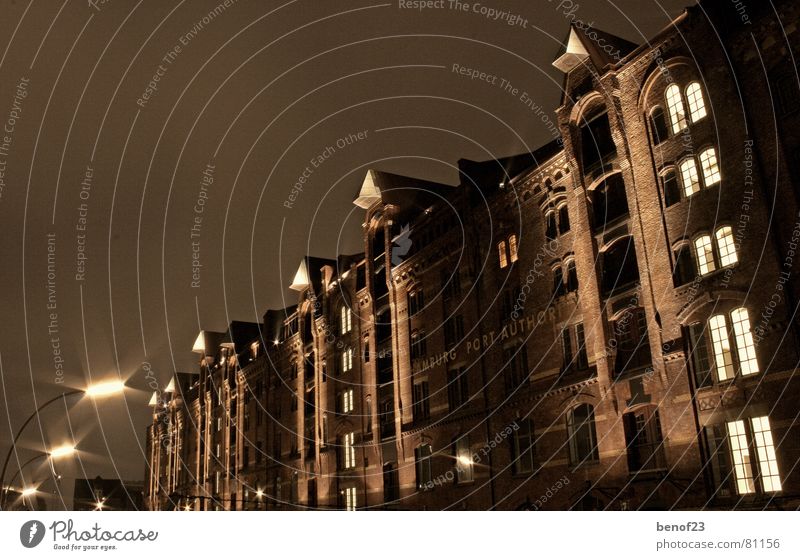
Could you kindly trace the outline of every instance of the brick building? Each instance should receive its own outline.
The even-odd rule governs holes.
[[[178,374],[163,394],[154,396],[154,422],[148,432],[149,463],[146,496],[148,508],[231,509],[479,509],[796,508],[800,502],[800,430],[797,425],[798,283],[793,261],[800,232],[798,130],[797,27],[800,5],[779,1],[777,15],[755,4],[742,11],[722,3],[700,2],[642,47],[575,23],[553,65],[564,73],[564,94],[554,116],[561,138],[533,152],[488,162],[459,161],[460,184],[452,187],[370,169],[353,203],[364,211],[364,253],[335,259],[303,258],[291,285],[298,304],[265,313],[263,324],[232,323],[227,333],[201,332],[193,349],[200,355],[199,374]]]

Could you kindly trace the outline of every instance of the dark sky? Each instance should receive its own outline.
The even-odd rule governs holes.
[[[0,124],[12,129],[0,134],[2,260],[0,448],[5,455],[12,432],[36,406],[64,389],[119,375],[128,381],[124,396],[95,402],[74,398],[51,410],[28,428],[19,449],[22,462],[43,448],[76,440],[81,454],[57,464],[69,496],[74,477],[143,478],[145,426],[151,421],[146,363],[163,386],[172,371],[196,369],[191,346],[199,329],[224,330],[230,320],[259,321],[266,309],[282,307],[293,297],[286,289],[303,253],[329,257],[361,251],[361,212],[351,204],[368,167],[454,184],[458,158],[484,160],[532,150],[553,137],[542,117],[523,103],[523,92],[550,117],[559,100],[562,75],[550,65],[573,17],[641,44],[678,15],[691,0],[486,1],[459,11],[447,0],[421,12],[378,0],[261,2],[237,0],[211,14],[221,1],[96,0],[94,7],[83,0],[0,1]],[[453,64],[497,77],[494,84],[453,73]],[[305,186],[288,208],[285,204],[294,184],[305,174]],[[63,383],[58,384],[54,351],[61,351]],[[45,469],[25,469],[27,480],[41,480]],[[199,285],[192,287],[193,258],[200,263]],[[516,96],[501,89],[503,78],[520,90]],[[482,7],[510,13],[493,20]]]

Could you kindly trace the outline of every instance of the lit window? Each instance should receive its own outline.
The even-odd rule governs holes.
[[[757,459],[759,464],[759,470],[763,492],[776,492],[781,490],[782,488],[769,421],[767,416],[752,418],[752,429],[756,450]]]
[[[767,416],[731,421],[724,424],[706,426],[705,430],[707,437],[710,462],[710,473],[717,497],[730,497],[733,489],[740,495],[777,492],[782,490],[779,468],[769,420]]]
[[[680,166],[681,177],[685,196],[688,197],[692,195],[700,190],[700,184],[695,160],[690,158],[685,160]]]
[[[701,87],[698,82],[691,82],[686,89],[686,97],[688,104],[691,121],[694,123],[706,116],[706,110]]]
[[[694,241],[697,263],[697,269],[701,275],[705,275],[715,270],[716,266],[714,260],[713,248],[710,235],[703,235]]]
[[[352,330],[352,318],[350,310],[346,305],[342,305],[340,314],[341,328],[341,333],[346,334]]]
[[[677,85],[673,84],[666,89],[666,99],[669,112],[671,126],[673,134],[675,134],[679,132],[687,126],[686,116],[680,89]]]
[[[737,353],[741,374],[746,375],[758,373],[759,369],[748,314],[746,308],[736,308],[731,313],[731,318],[735,338]]]
[[[508,261],[506,251],[506,242],[501,240],[498,244],[499,262],[501,269],[506,267],[508,265]]]
[[[731,226],[725,226],[718,229],[715,233],[720,264],[723,267],[734,264],[738,262],[732,230]]]
[[[354,468],[356,465],[354,442],[354,432],[348,432],[343,439],[343,468]]]
[[[353,411],[353,389],[348,389],[342,393],[342,413],[349,413]]]
[[[510,261],[512,264],[518,260],[517,247],[517,240],[516,235],[513,234],[508,237],[508,242]]]
[[[711,335],[715,360],[715,370],[717,375],[717,379],[721,381],[729,379],[734,376],[734,371],[729,333],[726,319],[724,315],[715,315],[710,318],[709,323],[709,328]]]
[[[342,371],[347,372],[352,369],[353,355],[353,349],[349,346],[342,354]]]
[[[250,348],[251,350],[251,354],[252,358],[258,358],[259,342],[256,342],[258,341],[252,343]]]
[[[703,179],[706,187],[716,184],[720,181],[721,177],[717,158],[715,148],[708,148],[701,153],[699,157],[703,173]]]
[[[357,507],[357,496],[355,487],[350,487],[345,489],[345,507],[346,511],[355,511]]]
[[[454,453],[456,460],[456,478],[459,483],[470,482],[474,481],[474,472],[471,449],[468,436],[464,436],[456,441]]]
[[[755,492],[754,475],[750,457],[750,453],[744,421],[739,420],[727,423],[728,433],[733,461],[734,470],[737,486],[737,490],[739,494],[749,494]]]

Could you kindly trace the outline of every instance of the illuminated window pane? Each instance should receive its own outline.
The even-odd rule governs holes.
[[[759,465],[762,487],[765,492],[776,492],[782,489],[769,420],[768,416],[764,416],[751,419],[752,425],[753,437],[756,449],[756,453]]]
[[[706,116],[706,110],[701,87],[699,83],[695,82],[691,82],[686,89],[686,94],[691,120],[694,123]]]
[[[715,369],[718,380],[722,381],[734,377],[734,371],[729,333],[726,319],[724,315],[717,315],[710,318],[709,323],[709,329],[711,333],[715,360]]]
[[[738,262],[732,230],[731,226],[726,226],[716,230],[716,239],[718,252],[721,266],[726,266],[734,264]]]
[[[750,454],[744,422],[740,420],[727,423],[729,440],[737,486],[737,490],[740,495],[754,493],[755,489],[753,472],[750,458]]]
[[[705,275],[716,270],[714,259],[713,249],[710,235],[705,235],[696,239],[694,243],[697,262],[697,269],[701,275]]]
[[[354,432],[349,433],[345,434],[344,441],[344,468],[354,468],[356,463],[355,457],[354,440]]]
[[[349,413],[353,411],[353,389],[348,389],[342,393],[342,413]]]
[[[753,338],[751,332],[751,326],[746,308],[739,308],[732,311],[731,316],[736,343],[737,352],[742,375],[746,375],[758,373],[759,368],[755,350]]]
[[[357,507],[357,502],[356,487],[350,487],[345,489],[345,505],[346,511],[355,511]]]
[[[703,173],[704,182],[706,187],[716,184],[720,181],[721,177],[717,159],[715,148],[709,148],[700,153],[700,161]]]
[[[352,328],[352,319],[350,310],[347,306],[343,305],[340,311],[341,333],[344,334],[350,332]]]
[[[508,265],[508,261],[506,251],[506,242],[501,240],[498,244],[499,262],[501,269],[506,267]]]
[[[682,182],[685,196],[688,197],[692,195],[700,190],[700,183],[697,168],[694,159],[687,159],[681,164],[680,169]]]
[[[510,258],[510,262],[513,263],[518,260],[517,249],[517,240],[516,235],[512,235],[508,238],[508,243]]]
[[[669,112],[671,127],[673,134],[675,134],[679,132],[687,126],[686,115],[685,110],[681,96],[680,88],[677,85],[673,84],[666,91],[666,99]]]

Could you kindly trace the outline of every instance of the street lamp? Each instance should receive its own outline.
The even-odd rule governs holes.
[[[40,412],[53,403],[72,395],[84,394],[93,398],[112,395],[121,392],[124,388],[124,383],[117,380],[93,384],[84,389],[78,389],[65,392],[45,402],[36,409],[26,420],[13,438],[12,444],[6,456],[0,476],[0,489],[4,488],[5,477],[8,465],[12,454],[16,449],[16,445],[21,435],[30,422],[39,415]],[[68,454],[63,452],[62,456]]]
[[[6,504],[8,492],[12,490],[16,479],[20,475],[24,468],[36,460],[42,458],[51,458],[49,459],[59,458],[71,455],[77,452],[77,450],[74,445],[62,445],[61,447],[55,448],[49,452],[45,452],[35,455],[22,464],[12,477],[7,487],[3,488],[3,494],[0,498],[0,504]],[[53,464],[51,462],[51,469],[55,475]]]

